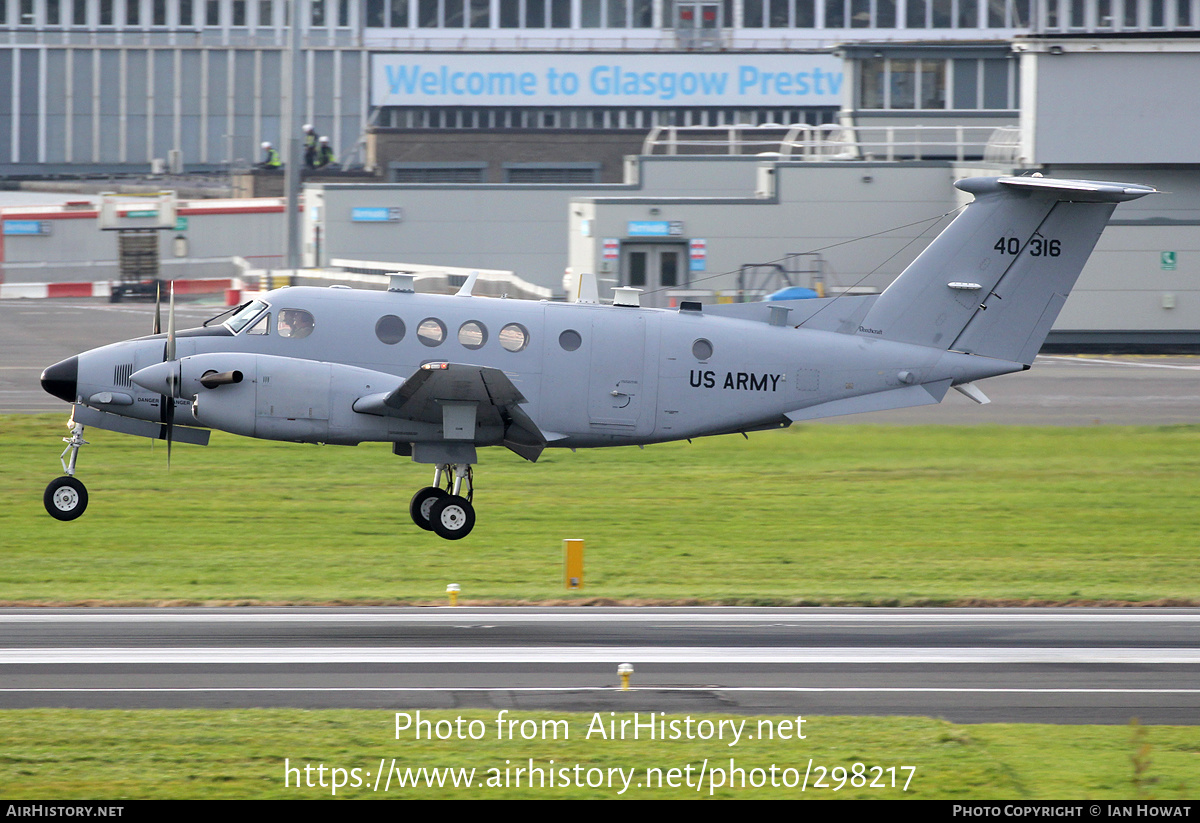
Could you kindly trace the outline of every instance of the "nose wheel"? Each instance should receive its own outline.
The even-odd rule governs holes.
[[[62,521],[72,520],[82,515],[86,509],[88,501],[88,496],[84,483],[73,477],[68,476],[56,478],[48,485],[44,494],[44,504],[47,511],[52,517]]]
[[[69,521],[77,518],[83,514],[88,504],[88,493],[83,483],[74,477],[79,448],[88,443],[82,437],[84,426],[75,422],[72,417],[68,424],[72,436],[62,439],[68,445],[59,458],[66,476],[57,478],[48,485],[44,493],[44,506],[51,516],[61,521]]]
[[[434,485],[419,490],[410,501],[410,516],[418,527],[431,531],[446,540],[456,540],[467,536],[473,528],[475,521],[475,514],[471,501],[473,494],[473,480],[471,466],[464,464],[440,464],[435,469]],[[467,491],[463,495],[464,485]]]

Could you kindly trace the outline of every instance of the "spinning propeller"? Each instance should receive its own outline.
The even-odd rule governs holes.
[[[160,393],[160,418],[163,429],[159,438],[167,440],[168,468],[170,467],[173,441],[175,437],[175,401],[184,389],[182,363],[177,357],[174,290],[172,282],[169,300],[166,335],[162,361],[136,371],[129,377],[134,383],[146,389]],[[243,382],[243,373],[239,370],[220,372],[209,370],[199,377],[199,385],[209,391],[225,385],[233,385]],[[162,334],[161,289],[156,298],[154,325],[154,334]],[[194,390],[194,385],[189,384],[189,389]]]
[[[170,289],[167,330],[167,335],[162,363],[139,371],[130,377],[134,382],[146,388],[160,390],[161,420],[165,427],[165,439],[167,443],[168,463],[170,468],[174,429],[175,399],[178,395],[180,372],[179,364],[176,359],[175,314],[174,287],[172,281]],[[157,287],[153,330],[154,334],[162,334],[161,309],[161,283]]]
[[[170,469],[175,411],[175,399],[178,395],[179,367],[176,361],[175,314],[174,286],[172,280],[170,288],[167,335],[164,352],[164,362],[175,364],[166,376],[169,392],[161,396],[162,407],[164,411],[163,420],[166,426],[165,437],[167,445],[168,469]],[[157,328],[161,325],[160,308],[160,300],[156,300],[155,324]]]

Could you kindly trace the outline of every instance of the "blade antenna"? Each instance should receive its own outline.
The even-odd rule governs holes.
[[[175,302],[173,280],[170,284],[170,296],[167,337],[166,360],[171,361],[175,360],[175,353],[176,349],[175,340]]]
[[[156,281],[156,293],[155,310],[152,333],[156,335],[161,333],[161,281]]]

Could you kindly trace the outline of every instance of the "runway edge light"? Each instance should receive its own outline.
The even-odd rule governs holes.
[[[565,588],[569,590],[575,590],[583,588],[583,571],[584,539],[563,539],[564,555],[564,580]]]
[[[459,585],[460,584],[452,583],[447,585],[446,590],[449,600],[449,606],[457,606],[458,600],[458,595],[461,589]]]

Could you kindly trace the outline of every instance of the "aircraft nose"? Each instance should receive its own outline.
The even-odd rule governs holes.
[[[40,378],[43,389],[50,394],[70,403],[75,402],[77,394],[78,362],[78,357],[74,356],[57,363],[45,369]]]

